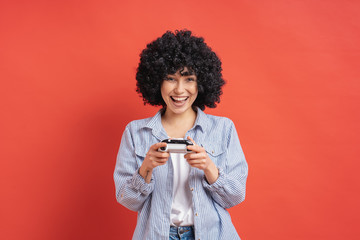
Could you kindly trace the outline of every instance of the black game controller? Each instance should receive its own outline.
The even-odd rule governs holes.
[[[187,146],[191,145],[195,145],[189,140],[181,139],[166,139],[161,142],[163,142],[167,143],[167,146],[165,147],[160,147],[158,150],[162,152],[179,153],[191,153],[192,151],[187,149]]]

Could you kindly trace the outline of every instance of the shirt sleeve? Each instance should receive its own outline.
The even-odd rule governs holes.
[[[137,163],[133,140],[128,125],[123,134],[117,158],[114,174],[114,179],[116,194],[116,198],[118,202],[127,208],[133,211],[139,211],[143,205],[145,201],[150,195],[154,188],[154,178],[151,179],[150,183],[146,183],[143,177],[138,173],[140,167]]]
[[[224,157],[223,161],[227,162],[223,168],[218,167],[219,173],[219,177],[213,184],[209,184],[204,177],[202,181],[204,188],[208,190],[208,191],[212,197],[218,204],[224,208],[229,208],[234,206],[240,203],[245,200],[246,187],[246,183],[248,172],[248,166],[246,162],[244,154],[240,144],[240,142],[234,125],[231,121],[230,128],[228,137],[227,148]]]

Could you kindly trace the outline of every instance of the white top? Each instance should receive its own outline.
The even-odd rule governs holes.
[[[190,166],[184,157],[185,153],[170,153],[173,165],[174,172],[173,187],[173,198],[170,219],[172,226],[189,226],[194,225],[194,216],[192,204],[192,194],[189,185],[188,181],[190,170]]]

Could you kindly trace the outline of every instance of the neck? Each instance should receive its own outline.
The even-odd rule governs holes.
[[[169,124],[174,124],[176,125],[178,123],[184,124],[184,122],[189,123],[189,122],[194,123],[196,119],[197,114],[193,109],[189,109],[189,110],[185,112],[180,114],[176,114],[170,111],[165,110],[164,115],[163,113],[162,119],[163,121]]]
[[[169,137],[180,138],[186,137],[185,136],[186,132],[192,128],[195,122],[197,114],[193,109],[190,110],[181,114],[176,114],[172,112],[166,110],[162,117],[162,122],[163,126]]]

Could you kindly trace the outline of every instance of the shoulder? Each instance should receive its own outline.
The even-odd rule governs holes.
[[[218,116],[207,114],[205,115],[206,122],[206,127],[204,128],[207,140],[209,141],[216,142],[220,142],[227,143],[232,135],[235,129],[235,128],[234,124],[232,120],[226,117]]]
[[[126,129],[130,130],[131,131],[136,131],[140,129],[145,128],[152,118],[153,117],[149,117],[149,118],[140,119],[134,120],[130,122],[126,125]]]
[[[152,132],[152,128],[148,126],[151,124],[151,119],[153,118],[146,118],[144,119],[134,120],[128,123],[125,128],[123,136],[125,136],[124,142],[128,141],[134,150],[137,155],[145,157],[146,153],[146,152],[150,146],[156,142],[153,137]]]
[[[147,139],[151,137],[151,135],[153,127],[152,121],[153,117],[149,117],[149,118],[140,119],[131,121],[126,125],[125,130],[126,134],[130,135],[134,142],[134,144],[135,144],[142,141],[142,139]]]
[[[221,154],[227,150],[229,143],[234,132],[234,124],[232,120],[226,117],[211,115],[206,113],[206,127],[204,132],[205,136],[203,139],[203,145],[207,151],[211,156],[216,156]]]
[[[126,129],[130,130],[132,132],[136,132],[145,129],[154,129],[159,128],[159,123],[161,126],[161,110],[160,109],[154,116],[142,119],[134,120],[127,124]]]
[[[226,117],[221,116],[217,116],[208,114],[204,114],[206,115],[207,123],[208,126],[206,127],[209,129],[224,130],[233,128],[234,124],[232,120]]]

